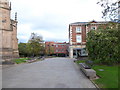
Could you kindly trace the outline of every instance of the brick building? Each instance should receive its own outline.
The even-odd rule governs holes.
[[[60,54],[63,56],[67,56],[68,54],[68,50],[69,44],[65,42],[61,43],[63,42],[45,42],[45,50],[47,55],[54,55],[58,56]]]
[[[51,42],[53,41],[49,42],[45,42],[45,53],[48,55],[54,54],[54,48],[55,42]]]
[[[55,47],[54,45],[55,50],[54,53],[58,55],[61,54],[63,56],[68,56],[68,50],[69,44],[65,42],[61,43],[55,43]]]
[[[10,18],[11,10],[11,5],[8,0],[0,0],[0,58],[5,59],[3,60],[10,59],[15,57],[19,57],[18,46],[17,31],[17,14],[16,12],[15,19],[16,20],[14,20]]]
[[[70,42],[69,51],[69,57],[72,58],[76,58],[80,56],[87,56],[87,53],[85,47],[86,49],[86,39],[87,33],[91,30],[96,30],[97,29],[99,25],[103,25],[107,23],[108,22],[99,22],[92,20],[94,21],[88,22],[77,22],[69,24],[69,44]]]

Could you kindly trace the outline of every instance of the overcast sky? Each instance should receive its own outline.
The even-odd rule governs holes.
[[[98,0],[10,0],[12,3],[12,9],[11,16],[14,20],[14,13],[17,12],[18,14],[18,36],[19,42],[27,42],[32,32],[37,33],[42,36],[45,41],[68,41],[68,30],[69,24],[75,22],[79,22],[92,21],[93,19],[97,21],[101,21],[105,20],[101,18],[102,16],[102,12],[101,14],[102,8],[98,5],[96,4]]]

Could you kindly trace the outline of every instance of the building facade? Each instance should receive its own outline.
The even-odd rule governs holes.
[[[54,47],[55,49],[54,53],[57,54],[57,57],[60,53],[61,55],[62,56],[68,56],[68,50],[69,44],[65,42],[61,43],[57,42],[57,44],[56,42]]]
[[[15,19],[16,20],[12,20],[10,16],[11,14],[11,5],[8,0],[0,0],[0,57],[4,60],[10,59],[12,58],[19,57],[18,46],[17,31],[17,22],[18,24],[17,19],[17,14],[16,12]]]
[[[69,57],[72,58],[76,58],[82,56],[87,56],[88,55],[86,49],[86,41],[87,33],[91,30],[96,30],[97,29],[99,25],[103,25],[107,23],[108,22],[97,22],[93,20],[94,21],[88,22],[77,22],[69,24],[69,44],[70,42],[69,51]]]
[[[54,55],[59,56],[60,53],[62,56],[67,56],[68,54],[68,50],[69,44],[65,42],[45,42],[45,50],[47,55]]]
[[[45,42],[45,53],[48,55],[54,54],[54,48],[55,42],[50,41],[52,42],[48,41],[50,42]]]

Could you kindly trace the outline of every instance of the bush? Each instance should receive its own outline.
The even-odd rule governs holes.
[[[87,40],[87,44],[86,44],[89,55],[89,58],[95,62],[95,63],[104,64],[114,64],[119,62],[119,55],[118,50],[120,45],[118,39],[119,41],[118,37],[119,39],[119,31],[117,27],[116,28],[117,24],[114,25],[110,23],[111,24],[107,24],[109,25],[105,27],[107,28],[100,26],[102,27],[97,28],[99,29],[95,31],[96,30],[91,30],[88,34]]]

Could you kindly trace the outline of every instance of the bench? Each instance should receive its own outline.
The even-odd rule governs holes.
[[[36,59],[32,59],[34,60],[28,60],[28,63],[31,63],[36,61]]]
[[[91,68],[91,67],[84,63],[79,63],[80,67],[80,68],[83,72],[89,79],[93,79],[96,78],[96,71],[92,69]]]
[[[44,60],[45,58],[46,57],[42,57],[41,60]]]

